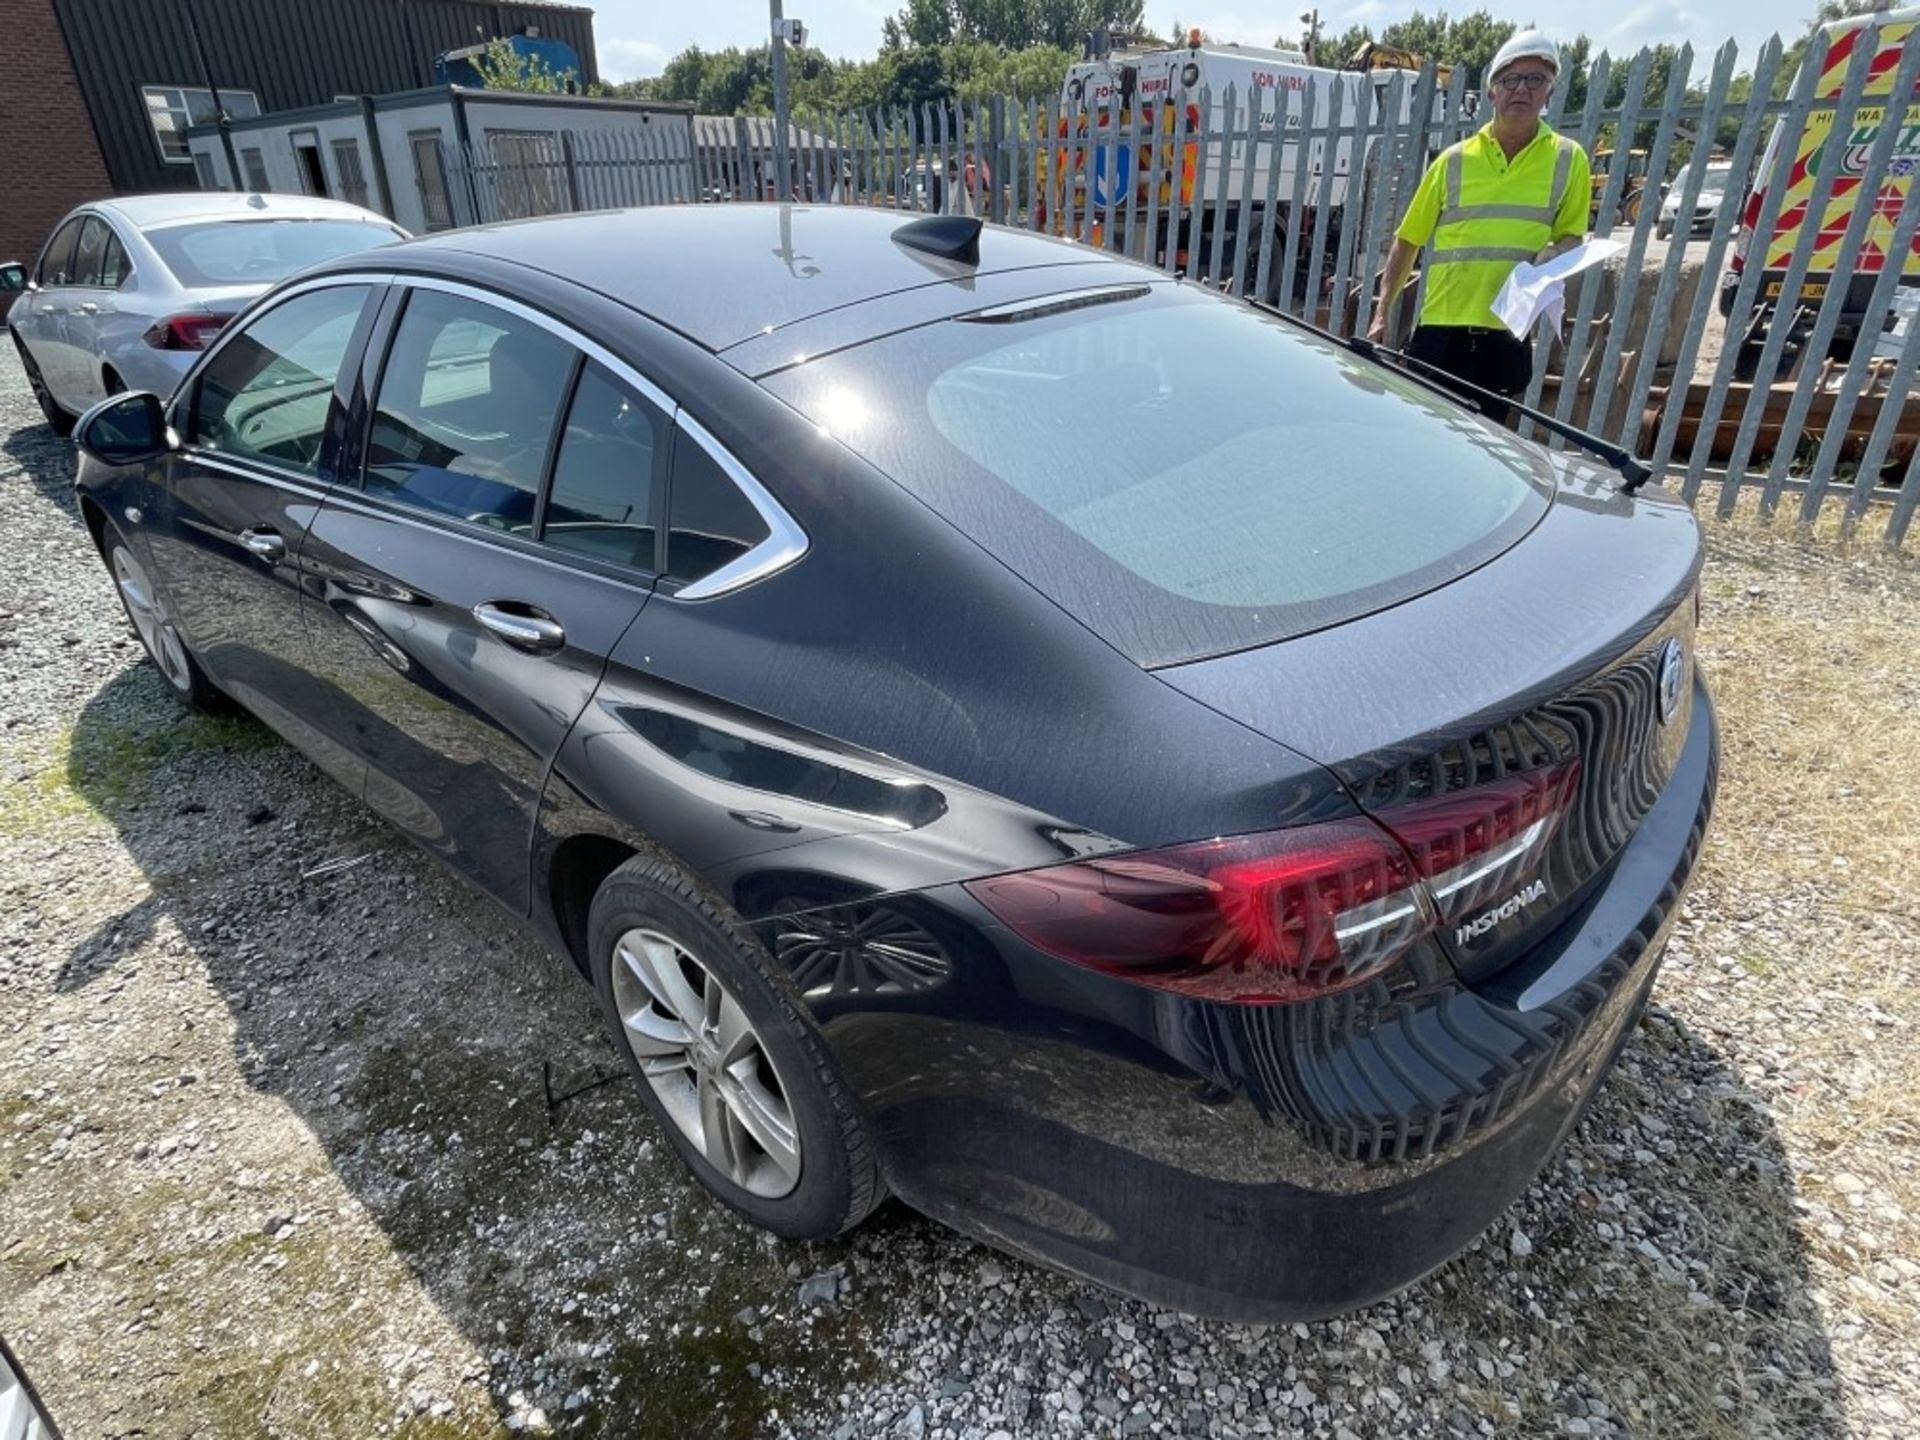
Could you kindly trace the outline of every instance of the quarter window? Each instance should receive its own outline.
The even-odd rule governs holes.
[[[655,570],[655,501],[665,452],[666,414],[617,379],[599,363],[587,362],[568,413],[542,524],[541,538],[557,548],[647,570]]]
[[[211,122],[217,118],[211,91],[203,88],[147,86],[141,88],[149,119],[164,160],[177,164],[192,164],[185,133],[191,126]],[[257,97],[252,91],[222,88],[219,93],[222,104],[230,118],[253,117],[261,114]]]
[[[539,488],[576,356],[573,348],[541,328],[482,302],[431,290],[416,290],[410,297],[386,360],[369,442],[365,488],[374,495],[497,530],[530,536]]]
[[[679,581],[692,582],[733,561],[769,537],[769,528],[753,505],[700,444],[683,431],[676,439],[673,455],[668,546],[668,575]]]
[[[197,390],[191,434],[196,445],[310,474],[317,473],[338,376],[369,291],[365,286],[342,286],[300,295],[270,309],[224,343],[208,363]]]
[[[101,285],[112,288],[119,288],[131,275],[131,265],[125,249],[117,235],[110,235],[102,263]]]

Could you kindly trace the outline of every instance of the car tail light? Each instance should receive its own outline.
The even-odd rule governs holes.
[[[1451,920],[1480,909],[1531,878],[1545,857],[1549,840],[1577,791],[1580,767],[1577,763],[1540,769],[1389,811],[1380,817],[1407,848],[1441,918]]]
[[[231,317],[220,315],[196,314],[179,314],[159,320],[144,333],[144,341],[155,349],[175,351],[203,351]]]
[[[1091,969],[1196,998],[1235,1003],[1294,1001],[1346,987],[1386,968],[1434,925],[1433,914],[1402,848],[1367,821],[1341,821],[1289,830],[1097,858],[970,882],[967,889],[1002,921],[1040,949]]]
[[[1578,768],[1563,766],[1381,814],[1393,833],[1367,820],[1342,820],[1292,829],[1095,858],[968,882],[969,893],[1025,940],[1048,953],[1098,972],[1197,999],[1242,1004],[1296,1002],[1344,990],[1386,970],[1435,929],[1443,915],[1434,892],[1445,889],[1448,915],[1457,914],[1471,900],[1519,882],[1540,865],[1547,837],[1572,795]]]

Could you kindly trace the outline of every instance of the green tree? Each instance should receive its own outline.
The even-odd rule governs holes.
[[[953,38],[958,28],[957,10],[953,0],[908,0],[907,7],[883,22],[883,47],[890,50],[914,47],[930,47],[945,44]]]
[[[1577,122],[1587,104],[1591,43],[1589,37],[1582,33],[1560,47],[1561,63],[1556,87],[1561,95],[1560,122],[1563,128]]]
[[[1369,27],[1364,24],[1354,25],[1337,35],[1322,33],[1319,47],[1321,64],[1338,66],[1346,63],[1367,44],[1375,38]]]

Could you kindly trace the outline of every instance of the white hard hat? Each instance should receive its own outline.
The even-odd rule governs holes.
[[[1549,37],[1536,29],[1516,33],[1497,51],[1486,75],[1489,83],[1512,63],[1523,58],[1536,58],[1547,64],[1557,75],[1560,65],[1558,45]]]

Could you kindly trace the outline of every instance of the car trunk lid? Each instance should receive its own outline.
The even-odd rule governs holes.
[[[1361,808],[1399,835],[1432,879],[1443,944],[1470,981],[1497,972],[1565,917],[1596,885],[1666,785],[1691,721],[1694,596],[1701,556],[1697,527],[1686,507],[1662,495],[1621,496],[1608,476],[1581,461],[1560,458],[1556,502],[1532,534],[1497,559],[1416,601],[1291,640],[1156,672],[1191,697],[1328,766]]]

